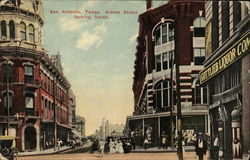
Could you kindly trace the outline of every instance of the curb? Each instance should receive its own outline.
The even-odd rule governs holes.
[[[131,150],[130,153],[172,153],[177,152],[177,149],[174,149],[170,150]],[[193,152],[196,150],[194,149],[186,149],[185,152]]]
[[[71,148],[67,148],[62,150],[52,152],[44,153],[34,153],[30,152],[30,154],[26,154],[18,153],[17,156],[18,157],[35,156],[48,155],[50,155],[59,153],[69,150],[71,150]]]

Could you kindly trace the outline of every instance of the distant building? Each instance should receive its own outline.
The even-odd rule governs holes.
[[[81,136],[85,137],[86,136],[85,131],[85,125],[86,121],[84,117],[80,116],[76,116],[76,122],[74,123],[74,127],[81,135]]]
[[[138,19],[139,23],[139,30],[137,40],[138,44],[136,48],[136,58],[134,64],[134,79],[133,83],[134,103],[134,111],[133,116],[127,116],[126,132],[130,136],[134,136],[137,144],[142,146],[143,139],[147,138],[152,146],[159,146],[161,142],[161,135],[164,131],[169,137],[176,132],[176,91],[176,66],[175,62],[178,58],[180,65],[180,97],[182,112],[182,124],[183,132],[189,132],[193,133],[200,132],[209,132],[209,121],[207,105],[208,101],[207,93],[207,87],[200,87],[198,74],[203,68],[203,63],[205,59],[205,29],[204,6],[204,1],[190,0],[180,1],[170,0],[157,8],[152,7],[152,0],[147,0],[147,11],[141,14]]]
[[[250,1],[206,1],[205,5],[206,29],[206,60],[204,64],[204,68],[200,74],[200,81],[204,86],[207,85],[209,89],[209,114],[211,118],[211,142],[214,142],[218,137],[218,147],[211,146],[211,159],[221,159],[225,160],[238,159],[248,160],[250,156],[250,88],[250,80]]]
[[[101,139],[105,139],[110,136],[115,137],[120,137],[124,135],[123,133],[124,129],[125,126],[122,124],[116,124],[114,125],[109,122],[109,121],[104,118],[102,122],[102,124],[99,128],[99,129],[96,133],[98,138]]]

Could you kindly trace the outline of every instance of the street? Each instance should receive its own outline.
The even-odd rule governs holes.
[[[105,155],[101,158],[98,153],[93,154],[87,153],[81,153],[69,154],[65,153],[67,154],[56,154],[52,155],[36,156],[23,157],[19,157],[18,160],[97,160],[101,159],[106,160],[177,160],[177,156],[176,153],[139,153],[119,154],[103,154]],[[197,158],[194,152],[186,152],[184,155],[184,159],[187,160],[196,160]]]

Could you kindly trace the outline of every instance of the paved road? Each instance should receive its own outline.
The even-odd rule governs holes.
[[[177,160],[177,158],[176,153],[139,153],[119,154],[106,154],[101,158],[98,153],[91,154],[89,153],[67,153],[65,154],[56,154],[52,155],[36,156],[23,157],[19,157],[18,160]],[[197,157],[196,157],[194,152],[186,152],[184,155],[184,160],[197,160]]]

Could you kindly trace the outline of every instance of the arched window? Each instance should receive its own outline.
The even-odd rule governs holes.
[[[6,23],[7,22],[3,20],[1,23],[1,39],[6,40],[7,36]]]
[[[21,22],[20,26],[21,30],[20,29],[21,35],[21,40],[26,40],[26,27],[25,23]]]
[[[31,42],[35,42],[34,28],[34,27],[31,23],[29,26],[29,30],[28,28],[29,32],[29,39]]]
[[[207,104],[207,98],[208,100],[207,91],[207,87],[201,87],[199,82],[197,81],[195,85],[195,103],[198,104]]]
[[[168,81],[162,81],[160,82],[155,85],[156,97],[155,102],[156,100],[156,105],[157,111],[169,111],[171,97],[170,96],[170,82]]]
[[[15,39],[15,25],[13,20],[12,20],[10,21],[9,22],[10,37],[11,39]]]
[[[167,22],[157,27],[154,32],[155,41],[155,45],[157,46],[174,40],[174,28],[173,23],[169,22]]]

